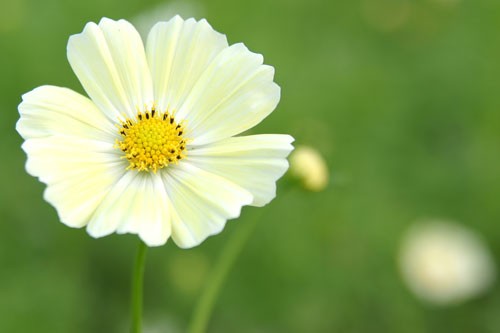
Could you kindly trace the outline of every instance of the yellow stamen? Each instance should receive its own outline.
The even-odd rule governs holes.
[[[117,147],[125,153],[123,157],[128,159],[130,163],[127,169],[134,169],[140,171],[148,171],[152,170],[155,174],[160,169],[169,165],[177,162],[186,156],[186,139],[183,139],[184,127],[181,123],[177,123],[172,115],[166,112],[160,116],[154,108],[149,112],[139,112],[135,120],[127,119],[123,122],[119,130],[122,137],[121,141],[117,139]]]

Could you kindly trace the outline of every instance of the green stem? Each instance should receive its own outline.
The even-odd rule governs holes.
[[[137,254],[133,274],[132,288],[131,303],[131,333],[141,333],[142,327],[142,313],[143,291],[143,281],[145,265],[145,260],[147,247],[140,239],[138,246]]]
[[[259,213],[257,217],[238,226],[231,238],[225,246],[212,271],[207,280],[206,288],[203,291],[194,309],[188,330],[189,333],[203,333],[205,332],[220,290],[233,265],[253,231],[261,215]],[[265,209],[261,209],[263,212]]]

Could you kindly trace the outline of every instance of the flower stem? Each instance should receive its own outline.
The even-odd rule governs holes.
[[[141,333],[142,327],[142,313],[143,291],[143,279],[144,275],[145,261],[147,246],[140,239],[138,246],[134,269],[133,274],[132,289],[131,302],[131,333]]]
[[[226,244],[223,250],[207,280],[206,288],[203,291],[195,306],[188,330],[189,333],[203,333],[205,332],[220,290],[233,265],[253,231],[257,223],[260,219],[261,213],[257,217],[238,226],[235,232]],[[266,210],[261,208],[261,211]]]

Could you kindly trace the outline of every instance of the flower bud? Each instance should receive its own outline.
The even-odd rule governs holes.
[[[291,175],[299,180],[306,190],[317,192],[324,190],[329,182],[329,172],[325,160],[317,150],[311,147],[305,146],[300,146],[295,149],[290,158],[290,169]]]

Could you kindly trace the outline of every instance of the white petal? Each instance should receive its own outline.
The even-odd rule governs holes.
[[[44,195],[45,199],[55,207],[62,222],[71,227],[81,227],[86,224],[96,208],[112,186],[125,170],[122,160],[115,154],[111,144],[66,136],[51,136],[53,137],[29,139],[22,146],[29,157],[26,166],[28,173],[37,177],[47,185]]]
[[[169,21],[157,23],[149,34],[147,42],[147,53],[154,84],[154,94],[159,110],[164,111],[176,112],[182,104],[201,75],[218,53],[229,46],[225,36],[213,30],[211,26],[204,19],[197,22],[193,19],[184,20],[177,15]]]
[[[158,174],[150,174],[151,181],[148,182],[143,197],[144,207],[148,207],[151,215],[149,219],[144,221],[140,230],[139,235],[144,242],[150,246],[159,246],[165,244],[171,234],[171,216],[170,211],[172,210],[163,182]]]
[[[128,171],[115,185],[97,209],[94,214],[87,228],[88,233],[94,237],[101,237],[117,231],[119,233],[134,233],[139,234],[140,238],[149,246],[157,246],[165,244],[170,236],[170,216],[168,202],[163,184],[159,176],[146,172]]]
[[[121,223],[125,223],[124,219],[131,215],[131,213],[134,207],[132,204],[137,196],[139,195],[138,189],[142,189],[140,182],[133,182],[139,173],[133,172],[125,172],[123,176],[117,181],[96,210],[87,226],[87,231],[91,236],[96,238],[108,235],[116,231],[120,224]]]
[[[16,129],[24,139],[39,138],[56,135],[65,135],[98,140],[109,141],[113,142],[117,132],[116,128],[99,110],[91,100],[69,89],[52,86],[41,86],[23,95],[23,101],[19,106],[20,118],[16,125]]]
[[[274,68],[263,64],[263,59],[261,55],[250,52],[243,44],[235,44],[221,52],[212,62],[192,90],[189,96],[175,115],[180,119],[187,119],[186,128],[186,137],[192,138],[191,145],[198,145],[205,144],[236,135],[256,125],[274,110],[280,99],[280,87],[273,82]]]
[[[238,217],[242,206],[250,204],[253,199],[249,192],[237,185],[221,177],[198,168],[186,161],[182,161],[162,174],[166,190],[174,210],[172,214],[172,238],[179,247],[186,248],[196,246],[209,236],[219,233],[224,227],[227,220]]]
[[[187,153],[189,161],[200,168],[225,178],[249,191],[255,197],[251,204],[255,206],[263,206],[275,197],[276,189],[275,182],[288,170],[288,162],[286,158],[293,149],[291,144],[294,140],[290,135],[252,135],[254,136],[234,137],[204,146],[194,148]]]
[[[132,25],[124,20],[115,21],[103,18],[98,25],[89,22],[81,33],[70,37],[67,49],[68,59],[74,71],[88,94],[98,107],[105,112],[110,119],[114,121],[118,118],[133,117],[137,114],[137,110],[143,110],[152,106],[153,102],[153,95],[151,75],[147,62],[142,41],[138,33]]]

